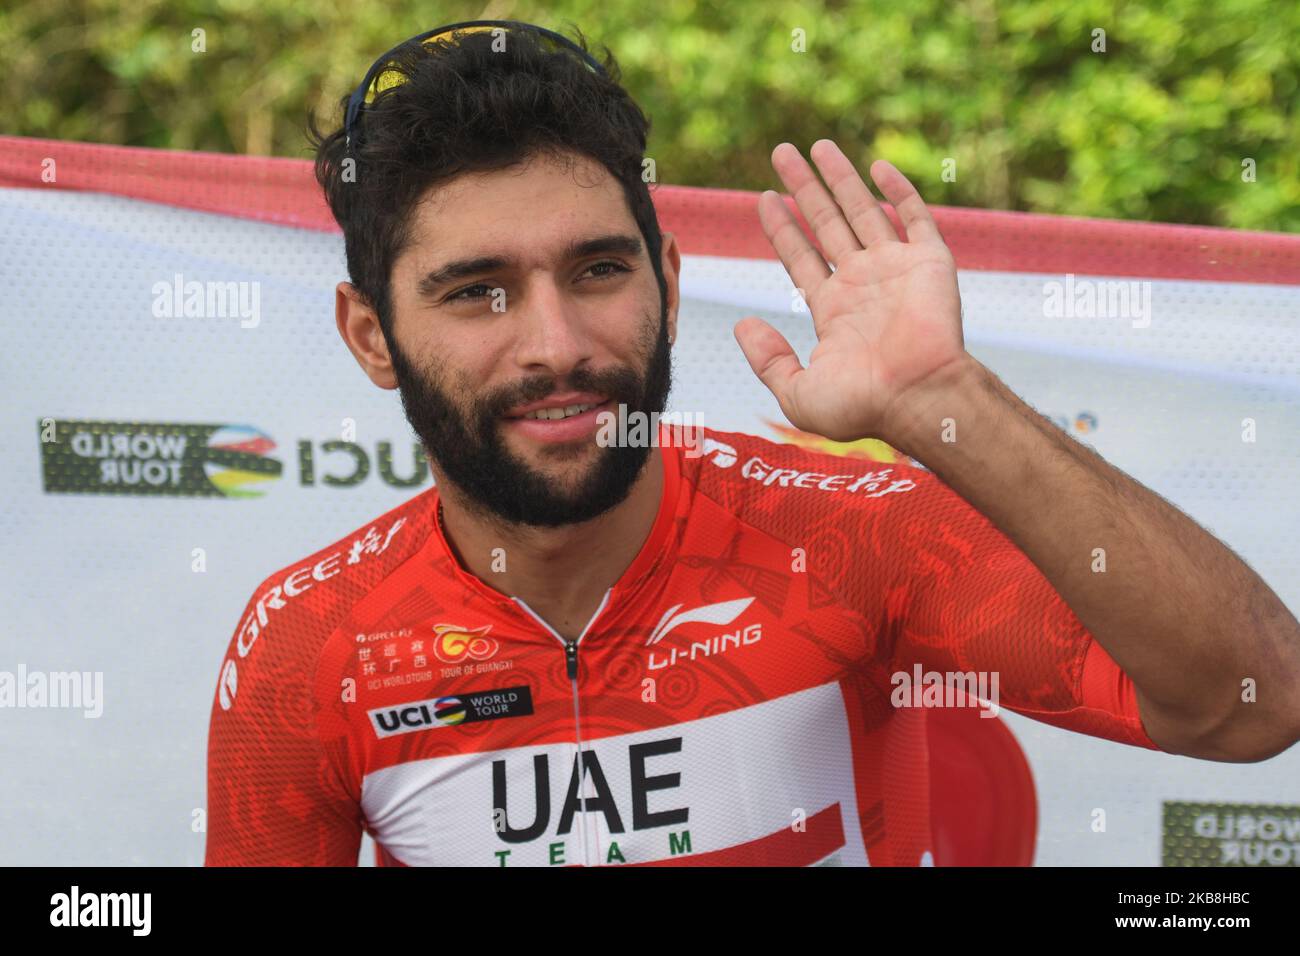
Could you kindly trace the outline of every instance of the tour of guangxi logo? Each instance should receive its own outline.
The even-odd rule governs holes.
[[[434,638],[433,647],[435,656],[450,667],[442,668],[442,677],[509,669],[514,665],[510,660],[492,660],[500,648],[499,642],[488,635],[493,625],[487,625],[477,628],[469,628],[456,624],[440,623],[433,625]]]
[[[435,655],[445,663],[451,664],[460,663],[467,657],[480,661],[489,659],[498,651],[499,645],[495,640],[486,636],[491,628],[491,624],[475,629],[468,629],[458,625],[442,623],[433,626],[435,636],[434,647]]]

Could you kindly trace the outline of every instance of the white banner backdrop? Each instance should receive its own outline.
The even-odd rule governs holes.
[[[4,189],[0,191],[0,286],[6,290],[0,428],[8,465],[0,474],[5,613],[0,621],[0,670],[102,672],[102,710],[0,708],[0,865],[201,864],[208,718],[224,650],[248,596],[262,579],[426,488],[394,482],[415,472],[418,452],[395,395],[372,387],[336,335],[333,286],[345,276],[342,237],[97,193]],[[1243,557],[1296,612],[1300,600],[1300,285],[1151,280],[1122,316],[1043,315],[1056,284],[1076,304],[1081,282],[1125,278],[962,271],[967,348],[1029,403],[1195,518]],[[1193,761],[1073,734],[1002,711],[1032,765],[1040,804],[1036,864],[1161,864],[1162,802],[1296,805],[1300,796],[1300,747],[1260,765]],[[731,334],[735,320],[756,313],[776,324],[805,357],[814,341],[808,315],[791,312],[790,281],[777,261],[687,255],[683,261],[680,336],[674,350],[673,409],[702,414],[706,425],[784,440],[772,426],[786,424],[773,399],[750,371]],[[212,458],[204,473],[232,495],[188,497],[47,492],[46,484],[81,480],[51,472],[43,461],[42,429],[80,421],[201,425],[188,439],[261,456],[261,474]],[[183,281],[257,283],[256,319],[165,317],[158,288]],[[106,474],[89,443],[72,449]],[[1097,808],[1106,811],[1106,832],[1094,831]],[[380,466],[391,447],[391,476]]]

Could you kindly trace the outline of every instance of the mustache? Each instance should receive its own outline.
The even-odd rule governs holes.
[[[498,389],[478,403],[478,416],[481,422],[488,423],[504,414],[510,408],[541,400],[552,394],[563,392],[593,392],[612,398],[639,399],[643,383],[633,370],[625,366],[597,371],[586,369],[578,369],[566,376],[537,375],[515,384]]]

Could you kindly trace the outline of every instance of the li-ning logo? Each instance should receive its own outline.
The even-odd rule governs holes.
[[[704,606],[679,613],[680,604],[674,606],[666,612],[647,640],[646,647],[653,647],[678,626],[689,623],[730,624],[754,601],[753,596]],[[761,639],[761,623],[755,622],[732,633],[716,634],[706,640],[692,642],[689,649],[670,647],[665,658],[661,659],[651,649],[647,665],[651,671],[675,665],[679,661],[695,661],[698,652],[706,657],[724,653],[730,648],[755,643]]]
[[[660,641],[672,630],[682,624],[696,622],[724,625],[731,623],[751,604],[754,598],[751,597],[713,604],[678,613],[681,604],[675,605],[666,612],[647,640],[646,646],[652,646]]]
[[[467,657],[477,661],[483,661],[491,658],[497,653],[499,646],[497,641],[486,636],[491,628],[491,624],[475,629],[468,629],[458,625],[448,624],[438,624],[433,626],[434,636],[433,647],[435,655],[442,661],[449,664],[455,664],[464,661]]]

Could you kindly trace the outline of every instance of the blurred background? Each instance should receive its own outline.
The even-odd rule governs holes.
[[[1300,73],[1300,5],[1290,0],[930,0],[805,3],[744,0],[552,0],[547,3],[296,0],[7,0],[0,7],[3,133],[97,143],[305,158],[305,116],[337,121],[339,102],[379,54],[407,37],[449,22],[483,18],[518,18],[573,35],[572,25],[616,54],[628,89],[654,121],[649,149],[662,183],[760,190],[778,185],[767,161],[772,146],[786,139],[805,149],[820,137],[834,138],[863,164],[884,155],[910,176],[929,203],[1280,231],[1300,229],[1300,126],[1296,114]],[[1243,189],[1243,160],[1254,160],[1255,180]],[[204,31],[204,53],[192,54],[195,29]],[[948,158],[957,161],[955,182],[941,175]]]

